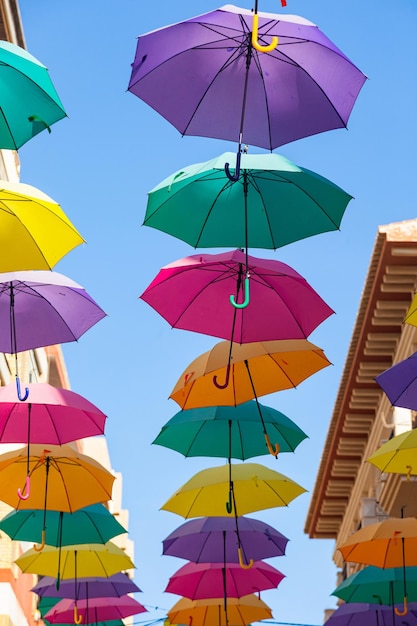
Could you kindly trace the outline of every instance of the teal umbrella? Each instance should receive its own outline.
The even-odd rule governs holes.
[[[66,116],[63,106],[52,82],[46,67],[24,49],[12,43],[5,41],[0,41],[0,149],[18,149],[33,137],[44,130],[50,131],[50,126]]]
[[[413,566],[406,567],[405,570],[401,567],[395,568],[381,568],[373,566],[368,566],[363,569],[353,574],[344,580],[331,594],[347,602],[390,605],[403,603],[404,597],[404,576],[405,576],[408,601],[417,601],[417,567]]]
[[[240,176],[236,181],[228,179],[224,171],[224,163],[236,158],[232,153],[225,153],[207,162],[191,165],[171,175],[149,192],[144,225],[159,229],[196,247],[231,247],[275,249],[301,239],[339,228],[344,212],[352,196],[325,178],[309,170],[298,166],[278,154],[242,154]]]
[[[278,452],[292,452],[307,436],[292,420],[279,411],[254,401],[250,401],[236,406],[211,406],[180,411],[165,424],[153,443],[173,449],[187,457],[202,456],[244,459],[271,453],[262,434],[267,435],[270,441],[278,445]]]
[[[71,513],[67,513],[51,510],[38,510],[30,509],[13,511],[0,520],[0,529],[12,539],[22,541],[32,541],[57,547],[76,544],[95,543],[105,543],[112,538],[127,531],[115,518],[103,504],[93,504]]]

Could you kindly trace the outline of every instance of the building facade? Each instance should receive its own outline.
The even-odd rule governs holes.
[[[417,328],[403,322],[417,287],[417,219],[379,227],[335,404],[305,524],[305,531],[311,538],[334,539],[337,545],[344,542],[352,533],[367,524],[380,521],[388,516],[400,517],[402,509],[405,516],[417,516],[417,482],[415,477],[383,473],[365,460],[385,441],[401,432],[415,427],[415,414],[407,409],[392,407],[387,397],[375,381],[375,377],[396,363],[405,359],[417,350]],[[361,566],[344,562],[336,548],[332,559],[339,569],[335,586]]]

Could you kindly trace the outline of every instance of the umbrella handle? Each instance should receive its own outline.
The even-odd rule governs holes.
[[[22,500],[26,500],[29,498],[30,494],[30,476],[28,476],[27,475],[26,480],[24,491],[26,491],[26,495],[23,495],[23,493],[19,487],[17,491],[18,497]]]
[[[189,616],[189,621],[188,626],[192,626],[193,618],[193,616]]]
[[[411,473],[412,471],[412,467],[411,465],[407,465],[406,467],[407,471],[406,480],[408,483],[410,480]]]
[[[51,133],[51,129],[49,125],[47,125],[45,121],[38,116],[36,115],[32,115],[28,117],[28,121],[34,123],[34,122],[38,122],[42,124],[48,132],[49,134]]]
[[[19,376],[16,376],[16,382],[17,396],[20,401],[26,401],[29,395],[29,388],[26,387],[25,390],[25,394],[26,395],[22,396],[21,391],[20,380]]]
[[[41,543],[39,546],[35,544],[33,545],[33,549],[38,552],[42,551],[45,546],[45,529],[43,529],[42,532],[41,539]]]
[[[229,168],[229,164],[227,161],[224,166],[225,172],[229,180],[234,182],[238,180],[240,176],[240,171],[241,155],[240,148],[236,156],[235,174],[233,176],[230,172]]]
[[[226,374],[225,383],[221,384],[217,382],[217,375],[213,375],[213,382],[215,386],[219,389],[224,389],[228,387],[230,376],[230,364],[229,362],[226,368]]]
[[[247,307],[250,301],[249,277],[249,275],[248,274],[245,279],[245,298],[243,302],[241,303],[236,303],[234,295],[230,295],[230,302],[235,308],[242,309]]]
[[[232,494],[230,489],[229,492],[229,498],[227,502],[226,503],[226,509],[228,514],[231,514],[233,509],[232,498]]]
[[[242,551],[241,547],[238,547],[239,564],[242,569],[250,569],[253,567],[254,563],[253,559],[250,559],[249,563],[247,564],[244,563],[242,555]]]
[[[395,614],[398,616],[403,616],[407,614],[408,610],[408,605],[407,598],[408,597],[404,596],[404,608],[401,612],[398,608],[399,607],[394,607]]]
[[[265,439],[268,449],[269,453],[276,458],[277,458],[280,450],[280,447],[278,443],[275,443],[275,449],[272,445],[268,434],[266,432],[264,435]]]
[[[264,53],[273,51],[277,47],[278,43],[278,37],[274,36],[273,37],[270,44],[264,46],[258,43],[258,23],[259,19],[257,13],[254,13],[253,19],[252,30],[252,38],[251,42],[253,47],[258,51]]]
[[[76,605],[74,605],[74,611],[73,620],[75,624],[81,624],[83,619],[83,616],[78,614],[78,610]]]

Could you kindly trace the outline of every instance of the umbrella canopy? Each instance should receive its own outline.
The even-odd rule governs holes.
[[[396,364],[380,374],[375,379],[378,384],[383,390],[388,397],[392,405],[413,410],[417,410],[417,351],[408,358]]]
[[[383,472],[405,474],[408,476],[417,474],[417,465],[416,461],[417,447],[417,430],[412,430],[398,434],[379,447],[367,460]]]
[[[142,99],[171,123],[183,135],[196,135],[243,142],[272,150],[279,146],[298,139],[331,129],[345,127],[365,77],[337,47],[311,22],[301,17],[256,12],[258,37],[257,46],[271,43],[271,38],[278,37],[278,45],[271,52],[258,51],[251,42],[251,35],[254,28],[254,12],[227,4],[218,9],[182,22],[153,31],[139,37],[128,90]]]
[[[253,463],[246,463],[230,466],[226,465],[203,470],[194,475],[191,479],[175,492],[161,508],[185,517],[216,516],[226,515],[226,510],[229,515],[240,515],[265,509],[288,505],[291,501],[306,491],[303,487],[282,474],[261,465]],[[229,497],[230,471],[233,488],[235,502],[230,511],[226,506]]]
[[[86,600],[80,600],[76,602],[71,599],[63,599],[45,614],[45,618],[52,624],[64,624],[73,622],[74,615],[78,613],[78,617],[82,619],[82,623],[93,623],[112,620],[121,619],[140,613],[147,612],[147,609],[135,599],[129,596],[113,597],[110,602],[107,597],[97,598],[90,598]]]
[[[65,111],[49,75],[46,67],[24,49],[7,41],[0,41],[0,81],[2,97],[0,109],[0,149],[16,150],[33,137],[45,129],[50,133],[50,126],[66,116]]]
[[[278,444],[280,452],[292,452],[307,436],[295,423],[282,413],[272,408],[250,401],[237,406],[223,406],[205,407],[180,411],[164,425],[153,443],[167,447],[182,453],[185,457],[194,456],[203,456],[245,459],[269,453],[265,441],[261,438],[262,428],[259,414],[260,410],[262,417],[269,438]]]
[[[404,322],[414,326],[417,326],[417,292],[414,296],[413,299],[406,316],[404,319]]]
[[[65,513],[61,511],[47,510],[44,519],[43,510],[23,510],[13,511],[0,520],[0,529],[8,535],[12,540],[41,542],[43,538],[45,544],[56,547],[74,544],[91,543],[105,543],[110,539],[127,531],[116,519],[103,504],[93,504],[70,513]],[[45,536],[41,537],[44,530],[46,530]]]
[[[224,164],[235,159],[233,153],[225,153],[205,163],[199,163],[184,168],[169,176],[149,192],[144,225],[158,229],[186,242],[196,248],[223,247],[242,247],[275,249],[307,237],[339,228],[345,210],[352,197],[335,184],[311,171],[296,165],[284,157],[277,154],[241,154],[241,174],[238,180],[229,180],[224,172]]]
[[[50,270],[64,256],[74,248],[85,241],[75,228],[58,204],[48,196],[33,186],[21,183],[15,183],[1,180],[0,185],[0,247],[2,251],[0,266],[0,272],[8,272],[26,270]]]
[[[337,547],[345,560],[385,568],[408,566],[417,566],[417,518],[389,518],[381,522],[367,525],[351,535],[345,542]]]
[[[134,565],[127,553],[110,541],[105,544],[80,544],[64,547],[60,550],[51,546],[45,546],[41,552],[31,549],[22,554],[15,562],[23,572],[36,574],[40,576],[57,576],[61,580],[72,579],[80,577],[108,577],[120,571],[134,568]]]
[[[222,598],[198,600],[191,600],[187,598],[181,598],[168,612],[168,618],[172,624],[189,624],[192,619],[192,626],[225,626],[228,624],[233,624],[233,626],[248,626],[251,622],[255,622],[273,617],[270,608],[261,600],[252,594],[241,598],[230,598],[227,602],[227,615]]]
[[[344,580],[331,594],[347,602],[378,604],[387,605],[403,603],[404,591],[404,575],[403,568],[390,568],[384,569],[373,566],[368,566],[363,569],[353,574]],[[409,599],[413,601],[417,601],[417,567],[406,567],[406,577],[407,591]]]
[[[78,600],[96,597],[119,597],[124,595],[141,591],[137,585],[124,573],[117,573],[107,577],[88,577],[73,579],[67,579],[61,582],[58,591],[56,587],[57,578],[46,576],[42,577],[38,582],[31,590],[42,598],[69,598]]]
[[[381,605],[365,603],[346,603],[338,607],[325,623],[329,626],[404,626],[404,617],[395,615],[392,607]],[[412,611],[414,617],[417,605],[415,605]]]
[[[0,499],[15,509],[36,509],[72,512],[94,503],[110,501],[112,494],[112,488],[115,476],[91,457],[78,453],[71,445],[55,446],[50,445],[47,449],[42,444],[32,444],[29,458],[27,446],[0,455]],[[28,497],[28,476],[30,480],[30,493]],[[25,497],[21,497],[26,490]]]
[[[0,324],[3,330],[0,341],[0,352],[15,353],[39,347],[75,341],[100,320],[107,315],[82,287],[67,277],[58,273],[49,271],[32,271],[28,272],[13,272],[0,274]]]
[[[46,383],[28,384],[29,394],[27,401],[21,401],[16,398],[16,388],[13,383],[0,388],[0,443],[32,443],[61,445],[77,439],[104,434],[106,416],[99,408],[82,396],[70,390],[58,388]]]
[[[212,598],[219,598],[224,593],[227,598],[239,598],[246,595],[268,589],[276,588],[285,576],[276,569],[262,561],[258,561],[249,569],[244,569],[237,563],[189,563],[180,568],[170,579],[165,591],[171,593],[180,595],[193,600]]]
[[[266,394],[295,387],[307,378],[330,364],[322,349],[305,340],[282,340],[280,341],[258,342],[241,345],[225,341],[217,344],[209,351],[198,357],[182,373],[170,395],[183,409],[197,408],[207,406],[234,406]]]
[[[278,261],[261,259],[245,255],[241,250],[218,254],[200,254],[181,259],[164,267],[140,297],[157,311],[171,326],[243,343],[284,339],[304,339],[321,323],[334,312],[301,275],[289,266]],[[239,308],[229,305],[231,296],[239,303],[250,297],[249,307]]]
[[[188,520],[172,532],[163,542],[163,554],[182,558],[197,563],[236,563],[240,561],[238,551],[240,546],[243,559],[247,564],[251,559],[256,561],[267,558],[283,556],[289,539],[274,528],[263,521],[242,516],[235,519],[223,516],[214,516]]]

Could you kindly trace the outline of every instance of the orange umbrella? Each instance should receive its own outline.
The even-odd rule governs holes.
[[[226,341],[218,343],[209,351],[196,358],[181,375],[170,395],[184,410],[206,406],[235,406],[257,397],[278,391],[295,387],[307,378],[330,364],[322,349],[306,340],[279,340],[243,344],[231,343]]]
[[[168,613],[168,617],[171,624],[182,624],[190,626],[225,626],[228,624],[233,624],[233,626],[247,626],[248,624],[273,617],[271,610],[265,603],[256,596],[252,594],[238,598],[228,598],[227,603],[227,616],[222,598],[199,600],[191,600],[187,598],[181,598],[171,609]]]
[[[399,615],[407,613],[407,598],[405,572],[406,566],[417,566],[417,518],[389,518],[381,522],[365,526],[351,535],[347,541],[337,547],[343,557],[347,561],[385,568],[402,567],[404,571],[404,612],[400,612],[396,607],[395,611]]]

